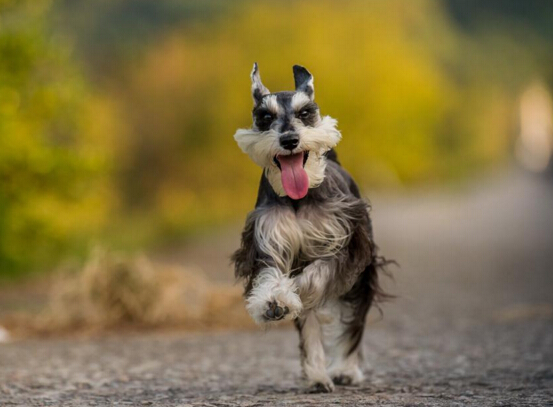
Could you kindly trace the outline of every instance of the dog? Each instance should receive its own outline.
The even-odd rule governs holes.
[[[263,169],[255,209],[248,214],[239,249],[232,256],[236,278],[244,282],[246,309],[257,324],[266,325],[292,319],[299,333],[302,371],[312,392],[332,392],[335,385],[353,385],[363,380],[363,374],[360,368],[361,344],[367,314],[372,303],[386,295],[379,286],[378,273],[385,261],[377,255],[377,247],[374,242],[368,203],[362,198],[355,182],[339,163],[334,148],[342,138],[336,120],[328,116],[322,116],[314,99],[314,80],[310,72],[302,66],[293,66],[295,90],[271,93],[262,83],[256,62],[251,73],[253,102],[253,124],[251,129],[237,129],[234,138],[241,150]]]

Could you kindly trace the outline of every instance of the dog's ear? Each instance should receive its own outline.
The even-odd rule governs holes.
[[[309,71],[305,68],[298,65],[294,65],[293,69],[296,91],[300,91],[306,93],[312,101],[314,98],[314,92],[313,77]]]
[[[254,101],[256,104],[260,102],[264,95],[270,94],[270,91],[262,84],[257,63],[254,63],[252,73],[251,71],[252,90],[252,94]]]

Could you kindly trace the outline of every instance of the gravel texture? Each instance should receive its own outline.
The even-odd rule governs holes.
[[[501,406],[553,405],[553,336],[550,325],[536,321],[504,325],[472,325],[456,327],[433,326],[423,330],[405,325],[371,328],[364,343],[367,380],[359,387],[343,387],[331,394],[306,394],[301,386],[295,331],[281,330],[268,333],[230,333],[181,337],[162,335],[128,338],[123,337],[79,342],[61,340],[8,345],[3,349],[0,394],[0,405],[58,406],[135,405],[180,406],[331,405],[342,406],[379,405],[400,406]]]
[[[395,271],[395,284],[387,284],[400,297],[392,303],[383,305],[384,319],[373,310],[363,343],[366,379],[360,387],[339,387],[333,394],[306,394],[301,380],[296,333],[290,328],[268,331],[211,333],[207,334],[163,333],[113,335],[104,338],[29,340],[0,345],[0,406],[109,406],[113,405],[198,406],[365,406],[553,406],[553,183],[516,173],[452,193],[375,200],[373,213],[376,234],[383,253],[400,261],[401,269]],[[219,246],[230,246],[225,237]],[[216,251],[219,243],[213,241],[211,245]]]

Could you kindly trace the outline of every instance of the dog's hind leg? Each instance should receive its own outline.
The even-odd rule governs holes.
[[[351,305],[340,300],[334,300],[328,302],[323,309],[319,312],[323,336],[324,348],[329,361],[328,368],[328,373],[336,385],[346,385],[357,384],[363,380],[363,374],[360,368],[361,354],[361,340],[364,325],[354,327],[351,323],[353,319],[354,310]]]
[[[334,391],[334,386],[332,381],[326,371],[326,361],[321,328],[317,315],[314,311],[308,311],[295,320],[295,324],[300,334],[300,346],[302,370],[308,382],[309,392],[322,392],[327,393]]]
[[[321,310],[326,312],[329,317],[327,323],[323,325],[324,341],[325,347],[328,351],[330,363],[329,368],[329,373],[335,384],[354,384],[360,382],[363,378],[362,372],[359,366],[362,358],[361,351],[361,344],[365,326],[366,316],[375,296],[378,286],[375,261],[372,261],[359,276],[351,290],[337,299],[331,302]]]

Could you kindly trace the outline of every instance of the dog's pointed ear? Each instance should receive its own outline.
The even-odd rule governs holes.
[[[254,101],[256,104],[260,102],[264,95],[270,94],[270,91],[262,84],[257,63],[254,63],[253,68],[251,74],[252,88],[252,94]]]
[[[312,101],[314,98],[314,90],[313,77],[309,71],[305,68],[298,65],[294,65],[293,69],[296,91],[300,91],[306,93]]]

